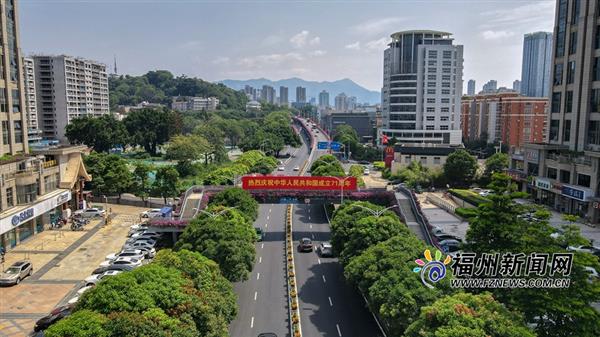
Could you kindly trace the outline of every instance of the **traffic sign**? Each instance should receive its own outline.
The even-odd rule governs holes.
[[[320,150],[325,150],[329,148],[329,142],[318,142],[317,147]]]
[[[330,145],[331,150],[335,151],[339,151],[341,148],[341,146],[342,144],[338,142],[331,142]]]

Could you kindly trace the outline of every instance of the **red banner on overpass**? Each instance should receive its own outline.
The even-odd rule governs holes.
[[[242,176],[242,188],[246,190],[341,190],[343,184],[343,190],[351,191],[357,189],[357,181],[356,177],[345,177],[341,178],[322,176]]]

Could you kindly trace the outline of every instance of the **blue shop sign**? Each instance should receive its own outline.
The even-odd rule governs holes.
[[[563,186],[561,191],[562,195],[573,198],[578,200],[585,201],[586,194],[585,191],[571,187],[565,186]]]
[[[18,226],[21,222],[25,221],[31,218],[33,218],[34,214],[34,208],[30,208],[28,209],[23,211],[18,214],[14,215],[11,220],[11,224],[14,226]]]

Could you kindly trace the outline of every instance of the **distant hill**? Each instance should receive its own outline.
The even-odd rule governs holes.
[[[376,104],[380,103],[381,97],[380,91],[372,91],[365,88],[348,79],[344,79],[331,82],[327,81],[320,82],[316,81],[307,81],[296,77],[292,78],[273,81],[265,78],[244,80],[234,80],[228,79],[219,82],[235,90],[240,90],[249,85],[255,88],[260,88],[264,85],[269,85],[274,87],[279,94],[279,86],[285,86],[289,88],[289,101],[295,101],[295,88],[298,86],[306,87],[307,101],[312,97],[315,97],[318,103],[318,93],[324,90],[330,93],[330,104],[333,105],[335,96],[343,92],[347,95],[357,97],[357,102],[364,103]]]

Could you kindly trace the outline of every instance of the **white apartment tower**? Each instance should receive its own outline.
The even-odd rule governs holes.
[[[38,124],[45,138],[54,138],[66,143],[65,128],[75,118],[87,116],[98,117],[109,113],[109,103],[108,76],[105,64],[89,60],[62,55],[57,56],[33,56],[35,71],[38,115],[40,119]]]
[[[461,145],[461,101],[463,82],[463,45],[453,45],[451,33],[427,30],[413,30],[395,33],[391,35],[392,40],[384,52],[384,67],[382,97],[382,127],[377,134],[380,140],[383,134],[394,138],[403,143],[430,143],[454,145]]]
[[[36,98],[35,75],[34,62],[32,58],[23,58],[24,76],[25,102],[25,112],[26,110],[28,128],[31,130],[38,130],[38,119]]]

